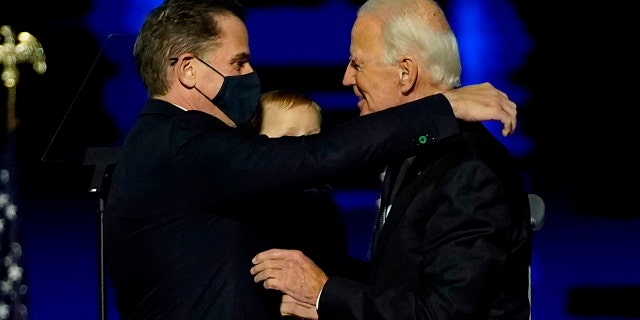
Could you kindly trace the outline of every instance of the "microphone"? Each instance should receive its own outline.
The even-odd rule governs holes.
[[[531,216],[531,222],[534,231],[540,230],[544,224],[545,220],[545,207],[544,200],[539,196],[535,194],[531,193],[528,196],[530,208]]]

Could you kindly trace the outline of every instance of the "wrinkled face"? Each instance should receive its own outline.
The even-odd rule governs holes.
[[[382,63],[382,37],[380,21],[371,16],[363,15],[357,18],[352,29],[350,51],[350,61],[343,78],[343,85],[352,86],[355,94],[359,99],[358,106],[361,115],[363,115],[393,107],[403,103],[403,96],[400,86],[401,69],[395,65],[390,65]]]
[[[312,106],[303,105],[295,106],[289,109],[283,109],[278,106],[273,106],[265,105],[264,108],[261,128],[260,133],[265,134],[272,138],[284,136],[298,136],[314,134],[320,132],[321,119],[319,111]]]

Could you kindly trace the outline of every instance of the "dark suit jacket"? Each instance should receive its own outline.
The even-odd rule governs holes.
[[[260,208],[269,213],[255,218],[264,220],[262,225],[268,225],[272,227],[262,229],[263,237],[269,240],[273,248],[298,249],[311,259],[328,275],[338,275],[356,280],[366,281],[368,274],[368,263],[350,256],[349,251],[346,226],[339,208],[333,197],[333,189],[330,185],[326,184],[314,188],[306,189],[300,192],[288,193],[277,196],[270,196],[260,200]]]
[[[429,141],[436,141],[459,132],[448,101],[441,94],[408,106],[357,118],[347,124],[324,130],[318,135],[272,139],[228,127],[216,118],[199,111],[184,111],[164,101],[150,99],[126,138],[113,173],[104,215],[105,257],[108,274],[114,286],[117,304],[123,319],[279,319],[280,294],[254,283],[250,272],[252,256],[270,247],[270,243],[260,235],[270,226],[262,223],[264,216],[279,213],[262,211],[255,197],[302,189],[327,182],[339,175],[360,170],[365,165],[381,167],[393,155],[415,152],[420,149],[419,136],[427,136]]]
[[[371,279],[367,285],[335,277],[330,278],[322,291],[319,307],[320,319],[495,319],[528,320],[530,309],[528,296],[531,249],[531,227],[527,193],[508,151],[481,123],[461,123],[462,134],[445,140],[429,148],[428,153],[418,155],[404,177],[384,226],[376,232],[371,257]]]

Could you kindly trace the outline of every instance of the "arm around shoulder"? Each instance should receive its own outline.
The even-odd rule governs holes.
[[[517,122],[516,116],[517,116],[516,104],[503,92],[499,90],[489,83],[485,82],[480,84],[466,86],[444,92],[443,94],[449,102],[456,117],[463,120],[475,122],[481,121],[496,120],[500,121],[503,125],[502,135],[505,136],[512,134],[515,130]]]

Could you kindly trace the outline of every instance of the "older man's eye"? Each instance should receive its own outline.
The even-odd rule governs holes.
[[[362,69],[360,68],[362,67],[358,64],[352,59],[351,61],[350,59],[350,66],[355,69],[358,70]]]

